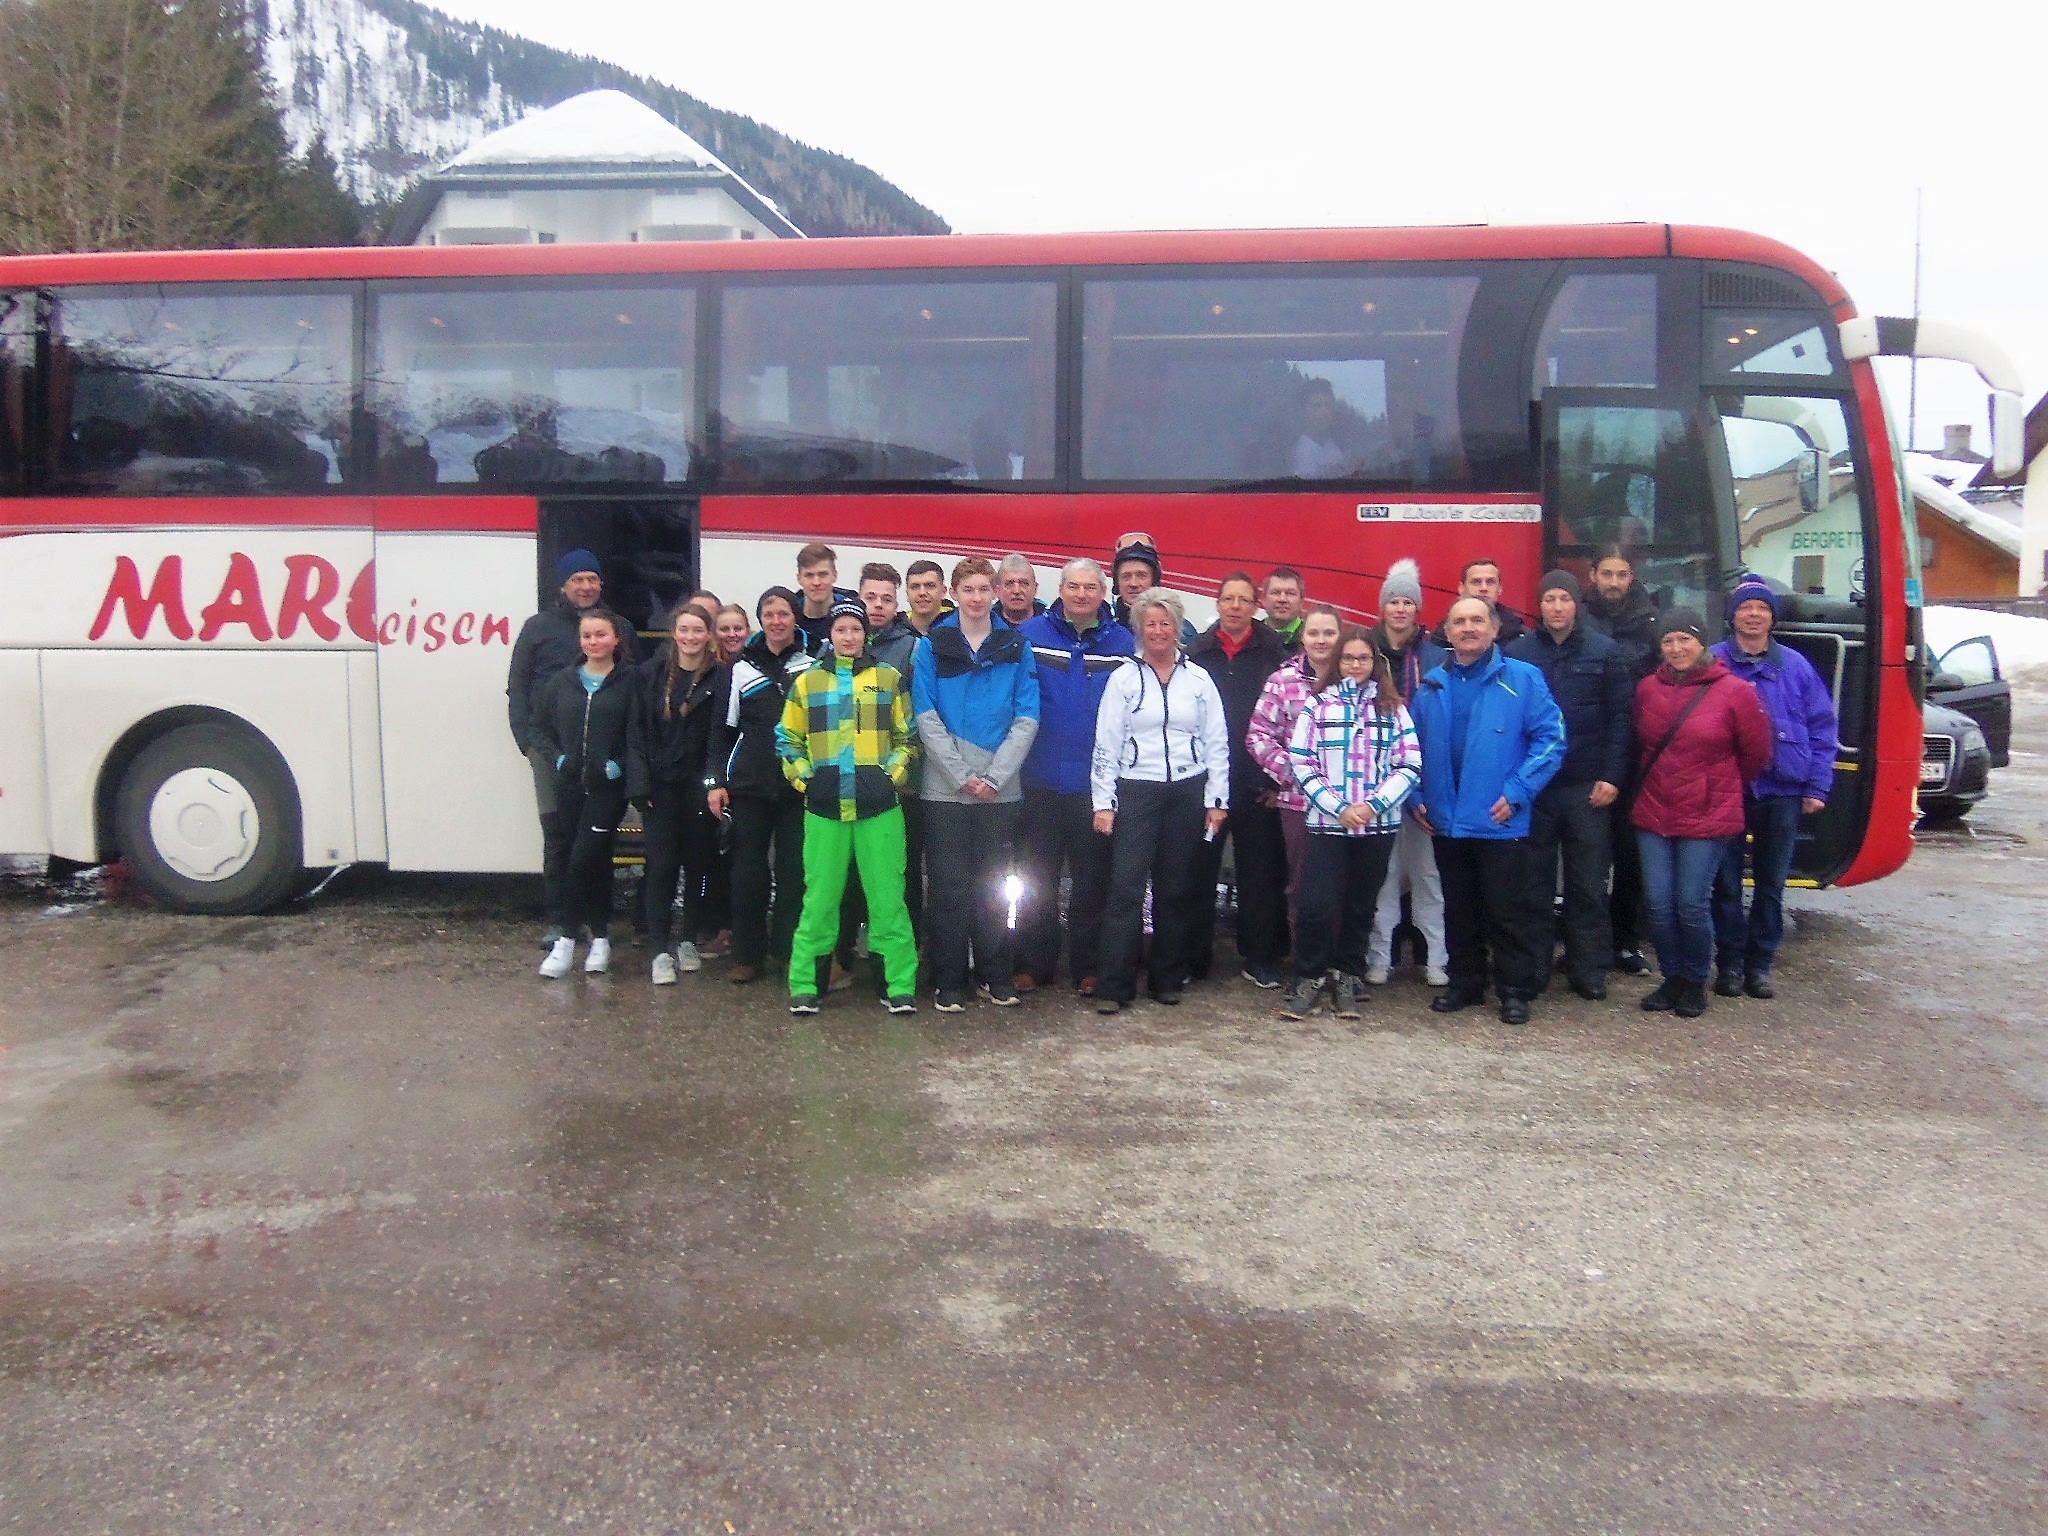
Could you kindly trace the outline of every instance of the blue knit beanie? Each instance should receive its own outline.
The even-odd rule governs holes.
[[[557,583],[565,583],[575,576],[587,572],[602,575],[602,564],[598,557],[588,549],[578,548],[565,553],[557,562]]]
[[[1730,594],[1728,612],[1730,616],[1746,601],[1757,600],[1764,602],[1770,608],[1774,621],[1778,614],[1778,597],[1764,581],[1752,576],[1744,579]]]

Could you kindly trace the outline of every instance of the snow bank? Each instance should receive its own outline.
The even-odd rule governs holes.
[[[1931,653],[1936,657],[1955,643],[1980,635],[1990,635],[1997,650],[2003,675],[2010,680],[2048,684],[2048,619],[1984,610],[1934,605],[1923,610],[1924,632]]]

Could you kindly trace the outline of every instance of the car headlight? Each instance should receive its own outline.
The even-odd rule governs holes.
[[[1961,745],[1964,753],[1973,754],[1981,751],[1988,752],[1988,742],[1980,729],[1973,725],[1965,728],[1961,735]]]

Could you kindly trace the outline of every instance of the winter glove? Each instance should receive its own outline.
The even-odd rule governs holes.
[[[566,763],[566,754],[558,754],[555,764],[557,771],[563,769]]]
[[[623,776],[623,772],[619,763],[614,760],[606,760],[604,764],[604,774],[606,779],[612,781],[620,780]]]

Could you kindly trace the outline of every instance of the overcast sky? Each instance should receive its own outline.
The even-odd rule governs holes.
[[[679,7],[668,0],[435,0],[446,12],[616,62],[873,168],[964,232],[1646,220],[1732,225],[1775,236],[1838,272],[1864,313],[1911,313],[1916,188],[1923,204],[1922,312],[1979,327],[2001,340],[2022,369],[2030,404],[2048,387],[2048,11],[2038,0],[1917,6],[1732,0],[1697,8],[1571,0],[1508,9],[1494,5],[1259,4],[1224,8],[1039,0],[1030,6],[924,0]],[[1918,443],[1938,447],[1942,422],[1982,417],[1983,386],[1956,364],[1923,364]],[[1907,404],[1901,371],[1893,395],[1902,423]]]

